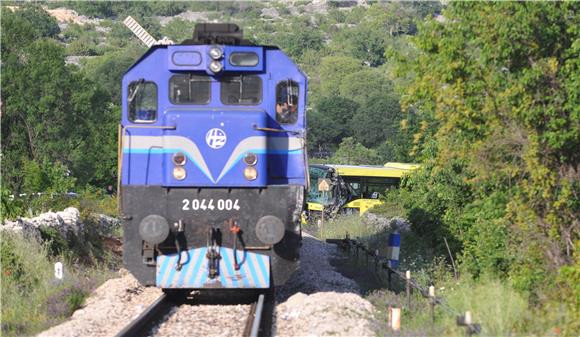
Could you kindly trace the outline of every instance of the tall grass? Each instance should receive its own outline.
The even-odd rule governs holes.
[[[429,301],[416,293],[412,295],[409,307],[404,291],[398,294],[385,290],[376,291],[367,297],[377,307],[376,326],[377,335],[387,336],[391,334],[386,325],[388,306],[403,308],[403,315],[401,322],[403,336],[420,336],[424,335],[447,336],[465,336],[465,328],[457,326],[456,317],[463,314],[467,311],[471,311],[474,323],[480,324],[482,329],[479,336],[514,336],[547,335],[541,327],[541,323],[530,324],[529,318],[534,314],[528,307],[526,296],[513,289],[506,281],[490,278],[486,278],[475,281],[468,276],[462,276],[460,279],[441,284],[437,288],[437,295],[442,297],[445,303],[435,308],[435,324],[432,323]]]
[[[350,215],[348,216],[339,216],[329,221],[322,222],[318,228],[318,236],[322,239],[334,238],[337,239],[343,239],[347,233],[352,238],[362,238],[362,239],[370,237],[379,233],[379,229],[372,225],[363,221],[363,218],[357,215]]]
[[[411,270],[413,278],[425,288],[432,284],[436,286],[436,294],[444,299],[445,305],[437,306],[435,313],[435,322],[432,326],[429,301],[416,292],[412,295],[410,306],[407,305],[403,282],[393,277],[394,292],[385,289],[369,293],[368,298],[376,308],[376,333],[380,336],[392,336],[392,332],[386,327],[388,306],[403,307],[402,328],[402,336],[465,336],[465,327],[457,327],[456,316],[471,311],[474,322],[479,323],[482,328],[480,336],[556,336],[554,319],[540,315],[536,308],[529,305],[528,294],[517,291],[512,287],[509,280],[484,275],[474,279],[467,272],[459,270],[460,279],[455,279],[453,271],[445,257],[435,256],[429,244],[412,232],[401,232],[400,271]],[[359,216],[343,216],[324,223],[316,234],[323,239],[330,238],[343,239],[348,232],[351,238],[363,243],[372,250],[378,249],[381,256],[386,256],[390,230],[378,227]],[[388,209],[386,213],[396,217],[396,210]],[[360,263],[360,269],[366,268],[364,263]],[[373,273],[373,268],[362,272]]]
[[[86,296],[97,286],[112,275],[107,269],[99,266],[88,267],[84,266],[82,270],[60,257],[49,258],[50,254],[47,245],[41,244],[35,237],[24,237],[18,233],[1,232],[2,237],[0,242],[2,283],[1,295],[2,299],[1,315],[2,319],[1,331],[3,336],[31,335],[63,321],[82,305]],[[54,278],[54,263],[61,259],[65,265],[64,270],[64,277],[61,281]]]

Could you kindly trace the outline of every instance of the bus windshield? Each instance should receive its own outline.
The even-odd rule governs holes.
[[[318,190],[319,179],[329,178],[329,169],[312,166],[309,167],[310,184],[310,188],[308,194],[307,201],[324,205],[330,205],[333,201],[333,190],[322,192]]]

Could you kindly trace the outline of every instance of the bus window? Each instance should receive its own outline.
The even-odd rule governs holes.
[[[367,177],[365,180],[363,194],[365,198],[372,198],[372,196],[380,196],[384,196],[386,191],[392,189],[397,188],[400,183],[400,178],[386,177]]]
[[[342,176],[343,180],[350,186],[351,192],[352,197],[355,199],[361,198],[362,185],[361,182],[361,177]]]

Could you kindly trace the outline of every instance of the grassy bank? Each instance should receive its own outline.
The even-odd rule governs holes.
[[[48,227],[41,227],[38,236],[2,231],[0,243],[1,275],[2,284],[1,289],[1,335],[6,336],[27,336],[32,335],[64,321],[77,309],[81,307],[92,291],[106,280],[114,276],[121,263],[120,258],[111,252],[103,243],[95,214],[116,215],[116,199],[97,193],[86,192],[80,198],[68,199],[53,198],[36,200],[33,214],[43,210],[57,210],[72,206],[79,208],[84,229],[81,233],[64,236],[55,229]],[[62,281],[55,278],[55,262],[63,262],[64,270]],[[113,228],[111,235],[121,237],[120,229]]]
[[[68,256],[50,256],[49,245],[43,244],[36,238],[23,236],[18,234],[3,232],[0,245],[2,265],[2,287],[1,291],[2,299],[2,336],[32,335],[63,321],[77,309],[81,307],[86,297],[99,285],[114,274],[103,263],[96,263],[90,266],[73,263],[72,253],[68,252]],[[55,279],[54,264],[58,261],[62,261],[64,265],[64,274],[62,280]]]
[[[436,307],[434,324],[432,321],[429,302],[415,291],[408,306],[404,290],[404,284],[394,276],[393,292],[386,289],[386,281],[383,289],[369,293],[366,298],[376,307],[375,324],[377,335],[382,336],[393,335],[387,326],[388,307],[403,307],[402,326],[402,335],[407,336],[465,336],[465,329],[456,325],[456,316],[470,310],[475,322],[481,324],[481,336],[559,336],[562,330],[559,325],[566,312],[553,313],[549,315],[529,303],[529,294],[515,290],[509,280],[486,275],[474,278],[457,266],[459,277],[455,278],[453,270],[445,256],[435,256],[427,244],[412,232],[401,232],[401,250],[399,271],[411,270],[413,278],[425,288],[432,284],[436,287],[437,296],[444,298],[445,305]],[[343,238],[347,233],[373,250],[378,249],[381,255],[386,256],[389,230],[378,227],[363,217],[355,216],[344,216],[324,223],[321,229],[317,227],[310,227],[310,231],[322,238]],[[367,267],[361,257],[360,267],[363,272],[374,273],[374,267]],[[386,280],[385,274],[380,278]]]

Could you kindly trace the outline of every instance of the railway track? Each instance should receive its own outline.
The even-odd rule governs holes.
[[[123,328],[115,337],[123,337],[146,336],[156,335],[156,327],[160,327],[165,322],[169,321],[171,317],[176,314],[180,306],[186,306],[195,307],[199,309],[207,309],[212,306],[220,306],[220,303],[212,304],[201,304],[205,301],[198,301],[194,298],[190,300],[185,300],[178,297],[167,294],[163,294],[147,308],[136,318]],[[268,319],[267,315],[271,315],[271,310],[267,310],[266,296],[260,293],[255,300],[250,304],[247,316],[243,324],[243,329],[240,325],[239,329],[243,337],[251,337],[268,336],[271,328],[265,324],[271,324],[271,319]],[[212,325],[219,329],[220,325],[220,320],[231,320],[232,316],[222,315],[214,315]],[[172,334],[181,335],[182,331],[173,331]],[[177,323],[176,327],[181,326]],[[195,322],[190,323],[195,325]]]

